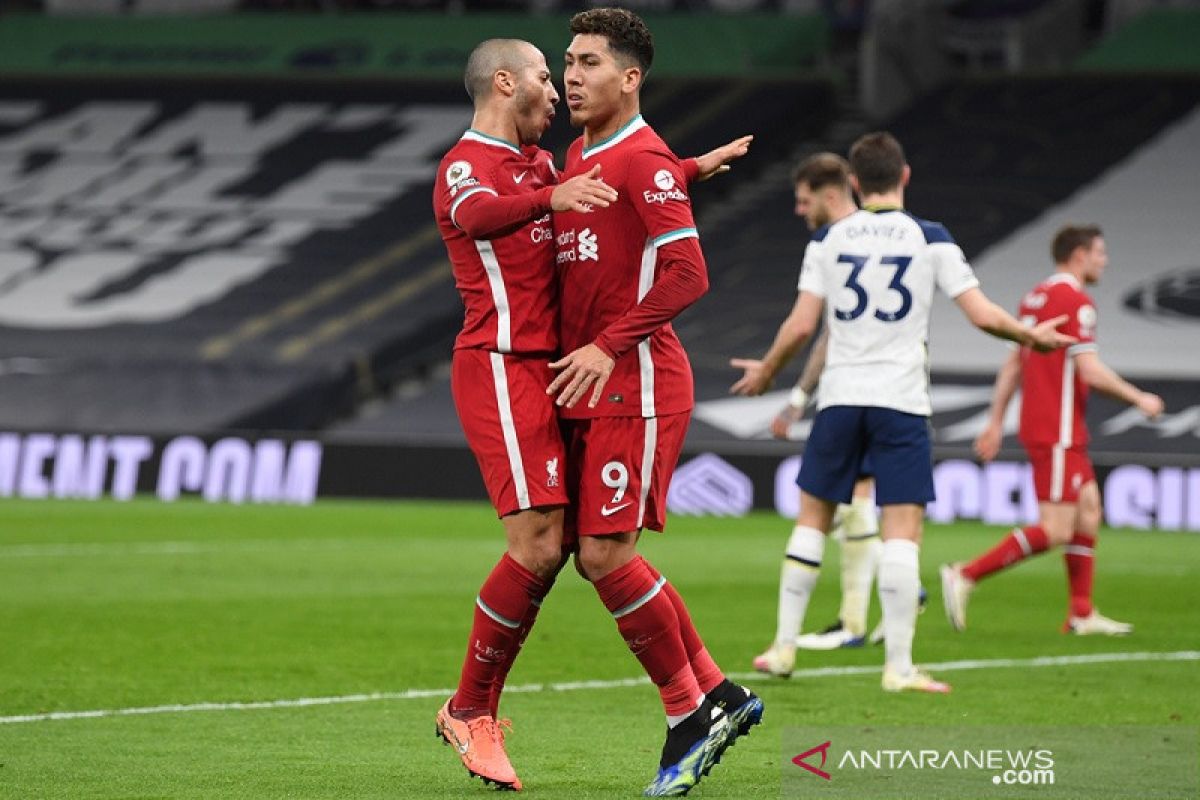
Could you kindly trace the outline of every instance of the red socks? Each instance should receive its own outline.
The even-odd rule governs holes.
[[[973,581],[977,581],[1024,559],[1044,551],[1049,547],[1049,540],[1042,527],[1034,525],[1021,529],[1015,529],[990,550],[962,568],[962,575]]]
[[[450,709],[465,719],[492,713],[492,692],[497,675],[506,674],[527,629],[522,630],[526,620],[533,624],[529,613],[534,599],[544,596],[548,588],[539,577],[522,566],[506,553],[493,569],[481,588],[477,598],[473,624],[458,690],[450,702]]]
[[[690,615],[682,598],[672,584],[668,582],[663,584],[663,591],[667,594],[671,601],[679,621],[681,637],[694,675],[701,690],[706,694],[710,692],[724,680],[724,675],[709,654],[692,621]],[[661,577],[661,573],[642,557],[638,555],[656,581]]]
[[[603,603],[613,615],[624,639],[653,682],[658,686],[667,715],[671,717],[686,715],[695,709],[703,695],[691,668],[681,635],[679,618],[668,593],[663,591],[665,580],[652,574],[644,560],[637,557],[593,583]]]
[[[1064,554],[1070,591],[1070,614],[1074,617],[1086,617],[1092,613],[1092,590],[1094,570],[1094,551],[1097,537],[1076,530],[1072,538],[1064,550]]]
[[[526,640],[529,633],[535,622],[541,607],[542,602],[549,593],[554,584],[554,577],[544,582],[540,595],[532,598],[529,606],[518,630],[516,639],[505,661],[496,672],[493,681],[489,706],[492,718],[498,718],[498,707],[503,689],[509,672]]]

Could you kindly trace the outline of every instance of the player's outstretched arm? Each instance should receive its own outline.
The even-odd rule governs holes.
[[[987,425],[974,441],[974,451],[982,461],[988,462],[994,459],[999,451],[1003,436],[1003,422],[1009,404],[1020,382],[1022,369],[1020,351],[1014,349],[1002,365],[996,376]]]
[[[1155,394],[1141,390],[1121,377],[1100,360],[1095,351],[1083,351],[1073,356],[1080,377],[1088,386],[1108,396],[1138,408],[1146,416],[1152,419],[1160,415],[1164,409],[1164,403],[1161,397]]]
[[[775,376],[816,330],[825,298],[806,292],[800,292],[792,311],[780,326],[774,341],[766,354],[761,360],[738,358],[731,359],[730,363],[733,368],[743,370],[743,375],[730,388],[730,393],[746,396],[762,395],[770,386]]]
[[[1045,352],[1068,346],[1078,341],[1076,337],[1061,333],[1056,329],[1068,319],[1067,315],[1061,315],[1032,327],[1025,327],[1016,318],[987,298],[979,288],[975,287],[961,293],[954,298],[960,309],[974,326],[998,338],[1008,339],[1041,352]]]
[[[570,178],[554,187],[550,199],[551,210],[560,212],[571,210],[585,213],[591,211],[593,207],[605,208],[617,199],[617,191],[606,184],[600,176],[601,167],[597,164],[590,172]]]
[[[770,424],[770,431],[775,438],[786,439],[791,425],[801,419],[810,397],[817,385],[826,360],[828,345],[828,329],[823,329],[812,346],[808,359],[796,384],[791,391],[788,404],[777,414]]]
[[[749,147],[754,138],[754,135],[745,135],[711,151],[695,158],[698,169],[697,181],[704,181],[716,175],[730,170],[729,162],[742,157],[748,153]]]

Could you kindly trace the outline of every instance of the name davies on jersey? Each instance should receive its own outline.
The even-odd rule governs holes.
[[[855,239],[869,237],[878,239],[905,240],[910,229],[898,225],[871,223],[867,224],[848,225],[842,229],[846,237],[850,239]]]

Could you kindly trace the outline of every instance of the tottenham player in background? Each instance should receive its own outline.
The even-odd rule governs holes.
[[[693,404],[693,381],[687,355],[669,323],[708,289],[707,274],[681,163],[640,114],[640,92],[654,55],[652,36],[640,18],[625,9],[601,8],[582,12],[571,19],[572,40],[566,53],[565,92],[571,120],[584,134],[568,150],[564,176],[587,174],[599,166],[604,179],[618,192],[617,202],[586,215],[573,210],[553,214],[560,287],[562,348],[567,355],[550,365],[559,373],[546,390],[559,404],[567,441],[567,472],[573,504],[567,523],[578,533],[577,563],[613,616],[620,633],[659,690],[669,727],[656,776],[645,792],[652,796],[684,794],[701,779],[736,735],[747,732],[762,716],[762,702],[748,690],[727,680],[708,653],[678,592],[635,550],[641,529],[664,530],[667,488],[683,442]]]
[[[903,209],[904,190],[912,175],[899,142],[888,133],[878,132],[859,137],[850,150],[852,179],[863,209],[814,233],[802,263],[797,304],[763,359],[743,361],[744,374],[732,387],[737,394],[758,395],[765,391],[780,368],[813,333],[823,312],[829,331],[828,359],[818,389],[818,411],[810,433],[798,481],[802,491],[799,521],[787,545],[786,556],[801,566],[787,577],[806,603],[818,578],[825,541],[837,504],[849,501],[863,456],[869,457],[875,473],[877,501],[882,509],[882,549],[878,580],[885,638],[885,662],[882,681],[884,691],[948,692],[950,687],[913,666],[912,649],[919,594],[919,552],[925,505],[934,498],[929,421],[931,412],[926,343],[934,289],[951,296],[971,323],[983,331],[1044,350],[1070,345],[1075,339],[1054,330],[1067,319],[1062,315],[1028,328],[986,297],[964,256],[943,225],[915,218]],[[775,642],[774,647],[792,647],[794,642]]]
[[[949,621],[956,630],[965,629],[967,601],[977,581],[1057,545],[1064,547],[1070,602],[1064,630],[1080,635],[1123,635],[1132,632],[1132,625],[1102,616],[1092,605],[1095,543],[1102,517],[1101,495],[1087,450],[1086,405],[1089,388],[1131,405],[1151,419],[1163,412],[1161,397],[1141,390],[1116,374],[1099,359],[1096,342],[1097,310],[1083,287],[1097,284],[1107,264],[1107,249],[1099,226],[1066,226],[1055,235],[1051,248],[1056,272],[1023,297],[1018,314],[1030,324],[1063,314],[1068,318],[1062,329],[1078,338],[1078,343],[1063,351],[1036,353],[1024,348],[1013,351],[997,375],[988,424],[975,442],[978,456],[989,462],[1000,450],[1004,414],[1019,384],[1022,390],[1019,437],[1028,455],[1039,505],[1039,523],[1014,530],[990,550],[965,565],[948,565],[941,568],[944,604]]]
[[[854,488],[852,503],[838,505],[831,534],[841,547],[841,603],[837,621],[819,632],[799,635],[799,616],[807,599],[797,595],[789,584],[788,573],[803,567],[785,557],[781,571],[776,642],[795,642],[796,648],[821,650],[862,646],[866,641],[870,597],[881,548],[870,465],[864,464]],[[808,156],[798,164],[792,176],[795,202],[794,213],[804,220],[811,233],[858,211],[851,186],[849,166],[845,159],[835,153],[823,152]],[[823,328],[812,347],[800,378],[791,391],[788,404],[772,421],[769,429],[778,438],[787,438],[789,428],[802,417],[810,397],[817,387],[827,354],[828,331]],[[785,677],[791,674],[795,653],[786,644],[769,649],[754,659],[753,665],[758,671]],[[740,367],[742,359],[731,359],[732,367]]]

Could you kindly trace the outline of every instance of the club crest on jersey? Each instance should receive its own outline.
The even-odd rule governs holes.
[[[659,191],[653,191],[647,190],[643,192],[644,201],[649,204],[665,204],[668,200],[679,201],[686,201],[688,196],[677,187],[675,177],[668,169],[660,169],[654,176],[653,181]]]

